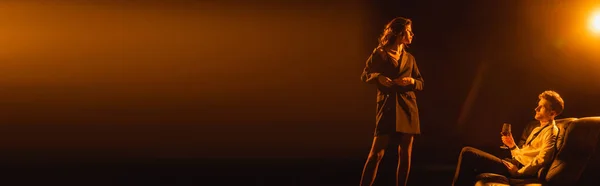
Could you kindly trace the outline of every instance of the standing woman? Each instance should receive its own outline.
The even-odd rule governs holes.
[[[397,170],[396,181],[396,185],[406,185],[410,169],[413,138],[414,134],[420,134],[420,127],[418,109],[416,101],[415,91],[419,91],[423,89],[423,79],[417,67],[414,57],[405,50],[412,40],[414,35],[411,26],[411,20],[403,17],[397,17],[389,22],[385,27],[379,40],[379,44],[374,50],[368,59],[361,77],[362,81],[371,84],[375,84],[377,88],[376,124],[372,146],[362,172],[361,186],[368,186],[372,185],[377,174],[378,165],[383,157],[385,148],[391,145],[398,146],[398,154],[399,158]]]

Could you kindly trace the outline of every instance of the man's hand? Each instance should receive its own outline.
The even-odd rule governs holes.
[[[390,78],[380,75],[378,77],[378,82],[383,85],[387,87],[391,87],[394,83]]]
[[[400,78],[394,79],[394,81],[395,83],[401,86],[406,86],[411,85],[415,83],[415,79],[411,77],[402,77],[404,78]]]
[[[507,147],[512,148],[516,145],[512,136],[512,133],[511,135],[505,136],[503,135],[501,138],[502,141]]]
[[[504,160],[501,160],[503,164],[507,167],[509,173],[513,176],[517,176],[518,174],[518,168],[516,166],[509,162]]]

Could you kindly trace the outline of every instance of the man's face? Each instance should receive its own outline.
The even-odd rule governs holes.
[[[542,99],[538,102],[538,106],[535,109],[536,114],[535,115],[535,119],[539,121],[551,121],[556,116],[556,112],[551,110],[550,105],[551,107],[550,102],[544,99]]]

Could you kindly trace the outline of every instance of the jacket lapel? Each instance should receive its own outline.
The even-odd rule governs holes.
[[[399,66],[400,65],[399,71],[401,74],[404,70],[405,72],[405,67],[406,67],[408,62],[408,58],[406,52],[403,52],[399,61],[400,62]]]

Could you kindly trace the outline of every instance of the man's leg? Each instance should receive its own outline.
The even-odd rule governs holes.
[[[401,134],[399,141],[398,152],[399,159],[398,162],[396,181],[396,185],[401,186],[405,186],[407,183],[409,175],[411,164],[411,159],[413,139],[414,139],[413,134]]]
[[[385,149],[388,145],[390,141],[390,135],[383,135],[381,136],[375,136],[373,140],[372,146],[370,151],[363,169],[360,186],[371,186],[373,183],[377,174],[378,166],[382,159],[383,158]]]
[[[460,153],[455,174],[452,186],[467,185],[472,186],[475,182],[475,178],[478,174],[486,172],[495,173],[504,175],[508,175],[508,170],[502,162],[500,158],[488,153],[472,147],[464,147]]]

